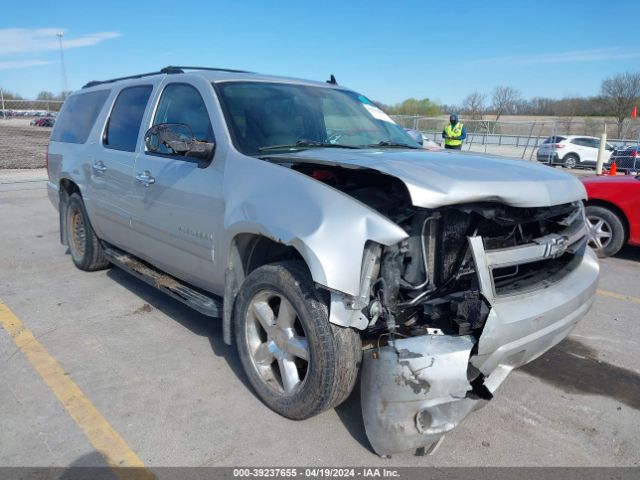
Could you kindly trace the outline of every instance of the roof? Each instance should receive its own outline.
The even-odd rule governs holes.
[[[157,77],[169,75],[182,75],[199,76],[211,82],[230,81],[259,81],[266,82],[291,83],[335,88],[337,84],[332,74],[326,82],[313,81],[288,77],[266,75],[240,70],[210,67],[198,67],[168,66],[158,71],[99,81],[91,81],[82,87],[86,89],[103,85],[114,84],[135,80],[148,77]]]

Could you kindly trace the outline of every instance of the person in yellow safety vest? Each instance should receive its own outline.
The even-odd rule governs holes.
[[[462,145],[462,141],[466,138],[466,129],[463,124],[459,120],[457,114],[453,113],[450,116],[450,123],[446,125],[442,133],[442,136],[445,141],[445,149],[461,149]]]

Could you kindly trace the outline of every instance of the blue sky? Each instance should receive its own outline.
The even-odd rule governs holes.
[[[69,89],[77,89],[89,81],[152,71],[171,64],[217,66],[321,80],[333,73],[339,82],[384,103],[394,103],[409,97],[428,98],[445,103],[458,103],[471,91],[489,92],[497,85],[513,85],[527,97],[597,94],[602,79],[622,71],[639,70],[640,50],[640,1],[622,0],[611,3],[593,0],[577,1],[427,1],[332,0],[312,1],[171,1],[113,0],[97,3],[82,1],[33,2],[1,0],[3,15],[0,19],[0,87],[33,99],[40,90],[61,91],[63,85],[56,32],[64,31],[64,51]]]

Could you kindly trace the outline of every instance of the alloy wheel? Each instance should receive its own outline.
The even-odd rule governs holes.
[[[597,216],[587,216],[587,224],[590,234],[589,246],[597,250],[602,250],[611,242],[612,236],[612,228],[606,220]]]
[[[291,395],[303,384],[309,367],[310,357],[310,351],[308,341],[304,329],[292,304],[281,294],[271,291],[261,291],[253,297],[247,310],[245,325],[246,340],[250,358],[253,366],[265,384],[278,393],[284,395]]]

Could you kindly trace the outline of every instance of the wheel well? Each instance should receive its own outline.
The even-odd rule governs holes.
[[[302,256],[294,247],[281,244],[263,236],[255,236],[251,240],[248,248],[245,253],[245,271],[247,275],[260,266],[281,261],[294,259],[303,260]]]
[[[78,185],[71,180],[67,179],[62,179],[60,182],[60,192],[64,191],[67,195],[67,196],[71,196],[73,193],[77,193],[81,195],[80,189],[79,189]]]
[[[254,234],[239,234],[233,239],[229,253],[228,266],[225,272],[225,284],[223,304],[223,339],[226,344],[231,345],[233,341],[232,328],[232,318],[236,297],[245,278],[254,270],[263,265],[285,260],[298,259],[306,263],[300,253],[293,247],[282,244],[262,235]]]
[[[571,156],[575,157],[577,161],[580,161],[580,157],[577,153],[573,152],[570,152],[566,154],[562,157],[562,160],[564,160],[568,157]]]
[[[597,206],[608,209],[613,213],[621,220],[625,233],[625,243],[627,243],[629,237],[630,227],[628,220],[626,216],[622,210],[614,204],[606,201],[597,199],[587,200],[585,203],[586,206]]]
[[[70,196],[75,193],[81,194],[79,187],[76,183],[68,179],[63,179],[60,181],[59,196],[59,218],[60,240],[61,244],[68,245],[66,222],[66,209]]]

